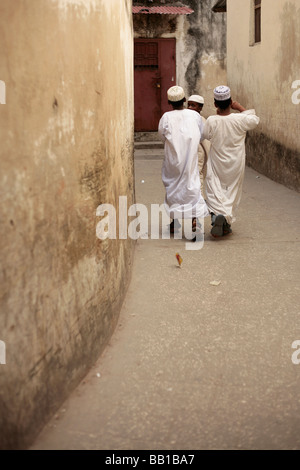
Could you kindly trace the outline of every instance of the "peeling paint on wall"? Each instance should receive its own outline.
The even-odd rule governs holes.
[[[100,5],[99,0],[51,0],[51,1],[54,5],[54,7],[58,7],[60,11],[62,11],[66,14],[69,8],[75,9],[79,14],[79,8],[80,10],[80,15],[82,15],[86,18],[88,18],[92,12],[94,12]],[[110,0],[110,4],[113,0]]]
[[[289,188],[300,192],[300,151],[295,152],[280,144],[276,140],[258,132],[253,132],[247,136],[246,143],[247,164],[251,167],[256,170],[277,182],[284,185]]]
[[[259,130],[260,134],[254,133],[249,140],[248,151],[249,162],[255,162],[255,168],[259,171],[291,188],[299,190],[299,158],[300,146],[299,135],[300,131],[299,108],[295,104],[300,96],[297,87],[297,82],[300,78],[299,74],[300,52],[299,44],[300,40],[300,9],[298,0],[282,0],[278,3],[271,0],[263,0],[262,5],[261,28],[262,33],[261,42],[249,47],[249,25],[252,18],[250,7],[245,9],[239,0],[228,0],[227,18],[228,24],[228,83],[231,87],[237,99],[247,108],[255,108],[257,114],[260,118]],[[266,153],[264,156],[259,146],[263,148]]]
[[[116,324],[129,279],[134,246],[132,240],[123,240],[118,243],[102,242],[96,238],[96,207],[103,202],[114,203],[120,195],[126,195],[131,205],[134,198],[133,147],[133,36],[130,0],[59,0],[43,1],[1,0],[0,42],[7,46],[0,48],[0,76],[9,91],[9,103],[0,107],[1,218],[0,235],[1,245],[0,332],[9,348],[10,365],[0,376],[1,401],[0,426],[6,432],[0,434],[0,449],[25,448],[80,380],[105,347]]]
[[[293,78],[293,74],[299,72],[300,54],[300,49],[299,45],[300,37],[300,8],[295,12],[295,6],[288,2],[284,6],[281,14],[280,15],[280,48],[278,48],[278,66],[279,82],[283,84]]]

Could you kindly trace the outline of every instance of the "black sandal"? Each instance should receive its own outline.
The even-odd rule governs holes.
[[[196,219],[198,218],[192,218],[192,232],[196,232],[197,228],[201,229],[202,227],[201,223]]]
[[[170,233],[173,234],[174,234],[174,232],[178,230],[181,226],[181,225],[178,221],[177,219],[173,219],[169,226],[170,230]]]

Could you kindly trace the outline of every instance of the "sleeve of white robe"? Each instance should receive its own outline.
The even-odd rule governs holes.
[[[203,139],[202,135],[203,137],[204,127],[203,120],[201,116],[198,117],[200,117],[198,127],[199,125],[200,134],[201,138],[200,136],[200,141],[201,143]]]
[[[243,131],[247,131],[252,130],[259,124],[260,119],[256,114],[254,109],[250,109],[245,111],[240,114],[242,116],[241,121],[241,126]]]
[[[256,114],[254,109],[250,109],[252,110],[247,110],[239,114],[239,121],[238,121],[241,132],[246,132],[255,128],[260,122],[260,118]],[[217,125],[216,121],[214,121],[209,118],[206,121],[201,141],[205,139],[210,141],[214,135],[214,131]]]
[[[203,133],[201,135],[201,141],[206,140],[211,140],[212,136],[212,131],[213,129],[211,121],[209,117],[208,117],[206,121],[203,129]]]
[[[158,130],[158,134],[161,140],[164,142],[166,139],[165,135],[167,130],[167,120],[165,115],[163,115],[160,120],[159,123]]]

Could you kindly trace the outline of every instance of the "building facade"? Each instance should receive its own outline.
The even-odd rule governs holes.
[[[159,119],[164,112],[171,109],[167,102],[166,92],[170,86],[179,85],[183,87],[186,93],[187,97],[192,94],[201,94],[205,100],[203,115],[207,116],[215,112],[213,101],[213,90],[215,86],[226,83],[226,14],[221,13],[217,15],[211,10],[215,0],[186,0],[179,2],[164,0],[150,0],[137,1],[133,0],[133,20],[135,47],[134,56],[135,108],[135,131],[156,131]]]
[[[233,97],[242,103],[246,108],[255,108],[260,119],[260,126],[247,137],[247,161],[250,166],[276,181],[299,191],[300,187],[300,45],[300,4],[298,0],[227,0],[225,7],[227,11],[227,65],[228,83],[232,89]]]

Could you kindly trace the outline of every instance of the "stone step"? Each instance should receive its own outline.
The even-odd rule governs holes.
[[[163,142],[155,141],[135,141],[134,146],[135,149],[163,149],[164,147]]]
[[[135,149],[134,152],[134,156],[135,160],[163,160],[164,158],[164,149]]]
[[[142,142],[151,141],[157,141],[161,142],[161,141],[158,135],[158,132],[135,132],[134,135],[134,140],[135,142],[139,142],[144,141]]]

